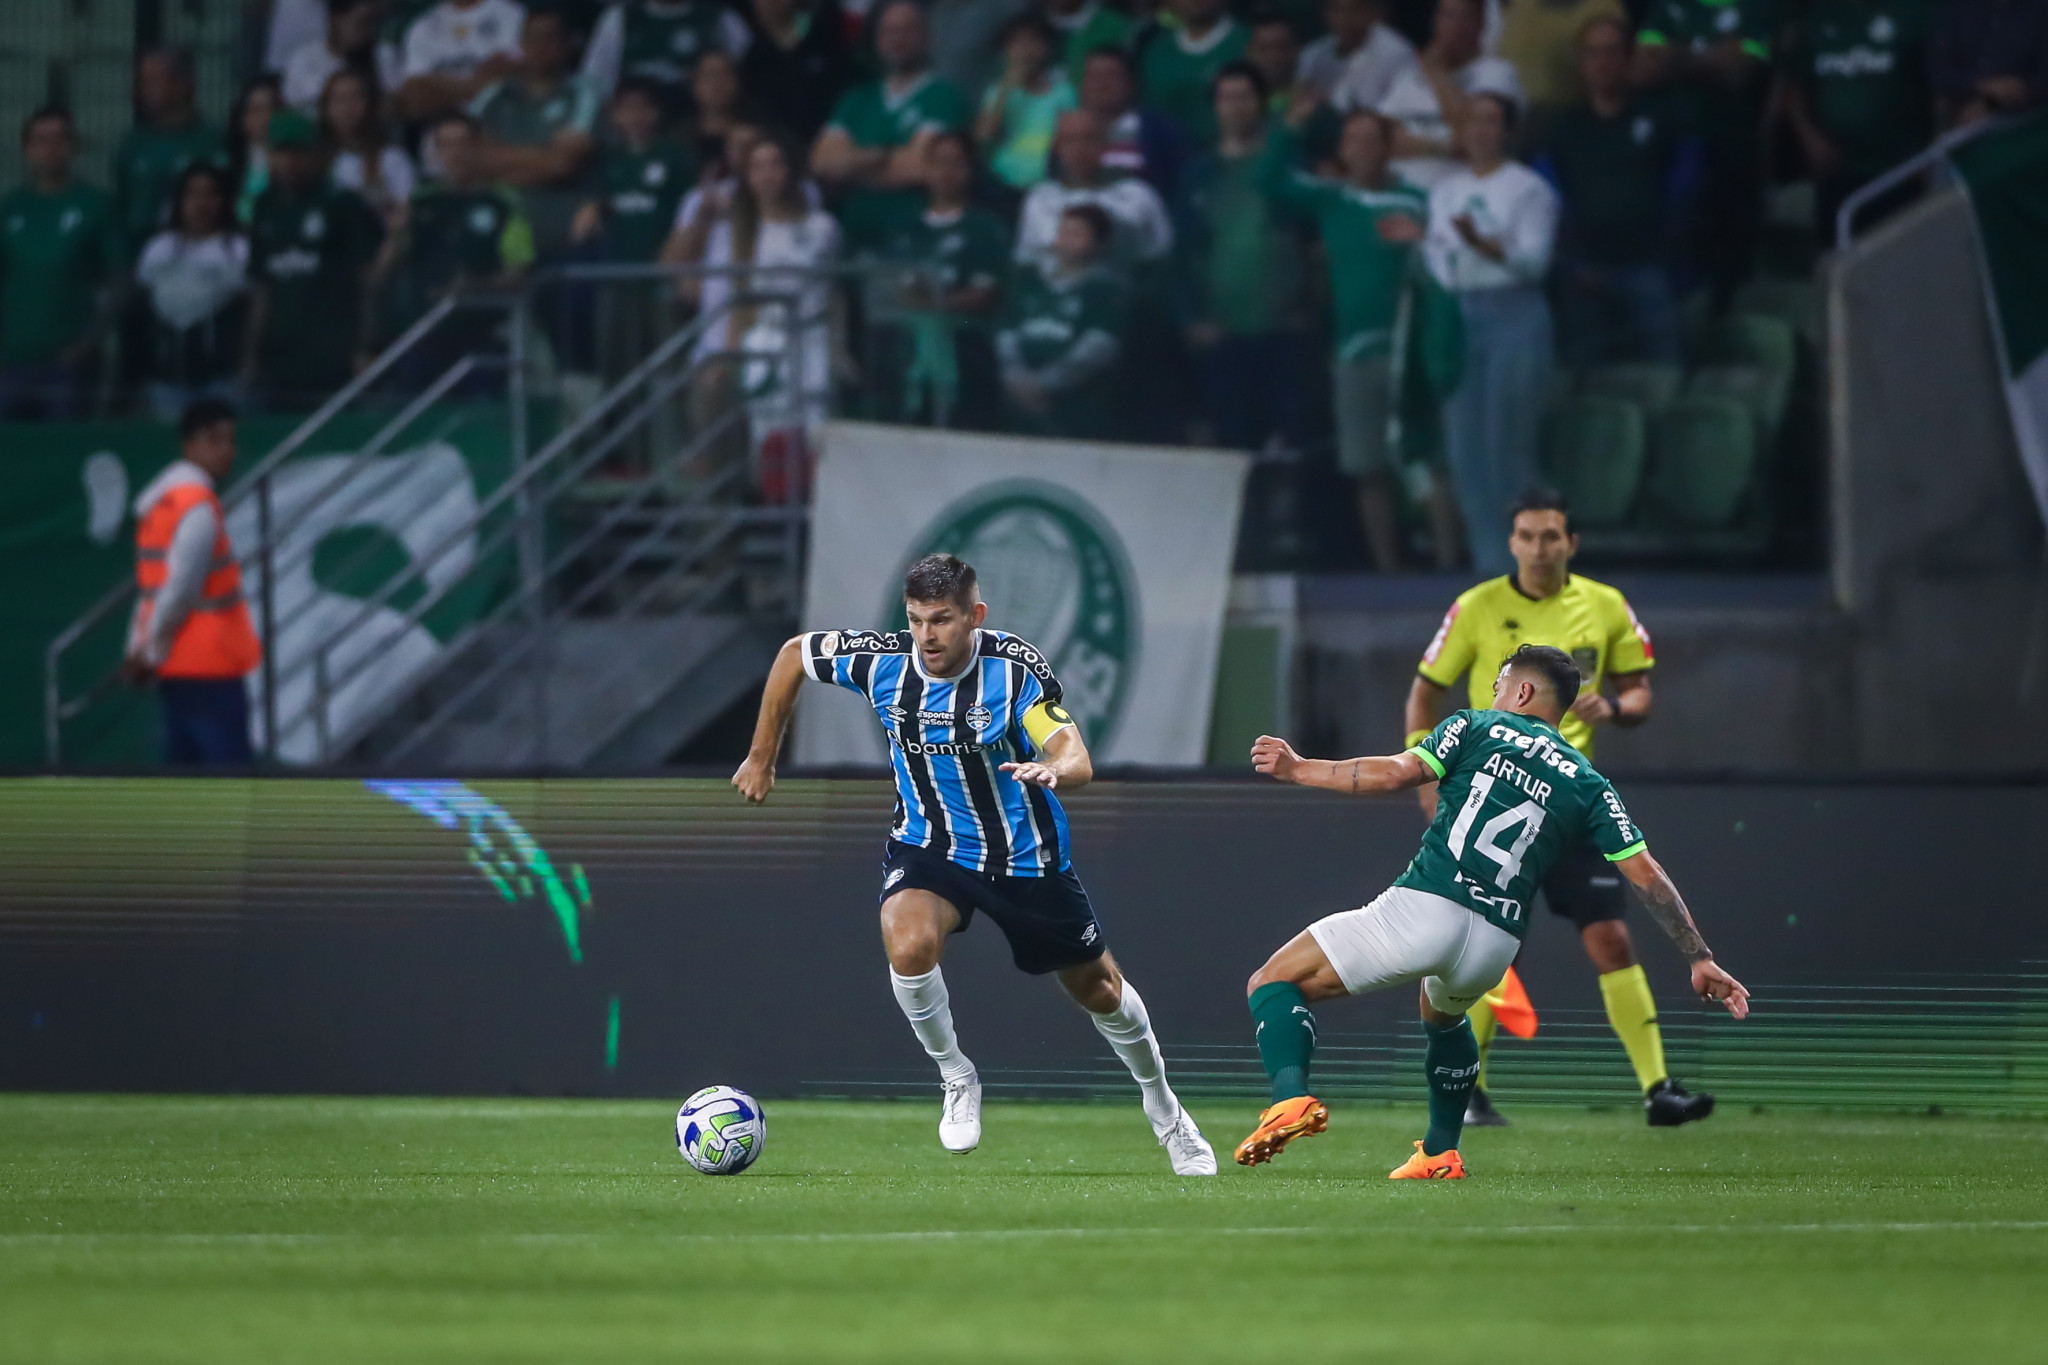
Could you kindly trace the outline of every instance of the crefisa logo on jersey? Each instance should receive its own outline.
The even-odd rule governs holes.
[[[951,553],[974,565],[988,610],[988,627],[1017,637],[1021,643],[1006,653],[1030,669],[1050,668],[1063,689],[1063,702],[1098,753],[1110,743],[1125,708],[1138,662],[1140,635],[1138,583],[1119,535],[1091,505],[1070,491],[1039,480],[1012,480],[985,485],[947,507],[914,541],[909,561],[933,553]],[[968,725],[978,734],[995,720],[978,705],[967,712]],[[900,623],[903,617],[898,574],[891,583],[890,613]]]

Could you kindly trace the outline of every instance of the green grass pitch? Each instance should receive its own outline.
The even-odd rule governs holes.
[[[989,1104],[981,1150],[956,1159],[936,1146],[936,1103],[771,1102],[765,1159],[747,1175],[698,1177],[674,1153],[670,1107],[654,1102],[0,1096],[0,1362],[367,1362],[934,1361],[1546,1362],[2011,1361],[2048,1359],[2048,1122],[2018,1120],[1727,1113],[1685,1131],[1648,1131],[1635,1113],[1522,1108],[1513,1128],[1467,1135],[1468,1182],[1391,1184],[1384,1177],[1420,1131],[1420,1109],[1339,1105],[1330,1130],[1255,1172],[1228,1165],[1228,1150],[1254,1117],[1251,1103],[1205,1102],[1195,1112],[1226,1161],[1216,1180],[1172,1178],[1134,1103],[1120,1106]]]

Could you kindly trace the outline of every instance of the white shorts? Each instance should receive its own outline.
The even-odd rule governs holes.
[[[1422,979],[1431,1007],[1448,1014],[1462,1014],[1501,982],[1516,956],[1520,940],[1468,908],[1446,898],[1409,888],[1390,888],[1368,906],[1327,916],[1308,927],[1350,994],[1361,994]]]

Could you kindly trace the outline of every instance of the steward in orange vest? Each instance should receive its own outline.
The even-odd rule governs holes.
[[[163,713],[165,762],[176,764],[246,764],[252,761],[246,677],[263,657],[215,486],[228,475],[235,457],[235,414],[225,402],[204,398],[189,406],[180,422],[182,455],[146,486],[135,502],[139,600],[131,625],[124,674],[135,682],[155,678]]]

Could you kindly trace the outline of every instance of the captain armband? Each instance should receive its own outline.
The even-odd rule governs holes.
[[[1035,746],[1042,751],[1051,737],[1060,730],[1076,726],[1077,722],[1060,703],[1054,701],[1040,702],[1026,711],[1022,719],[1023,728]]]

